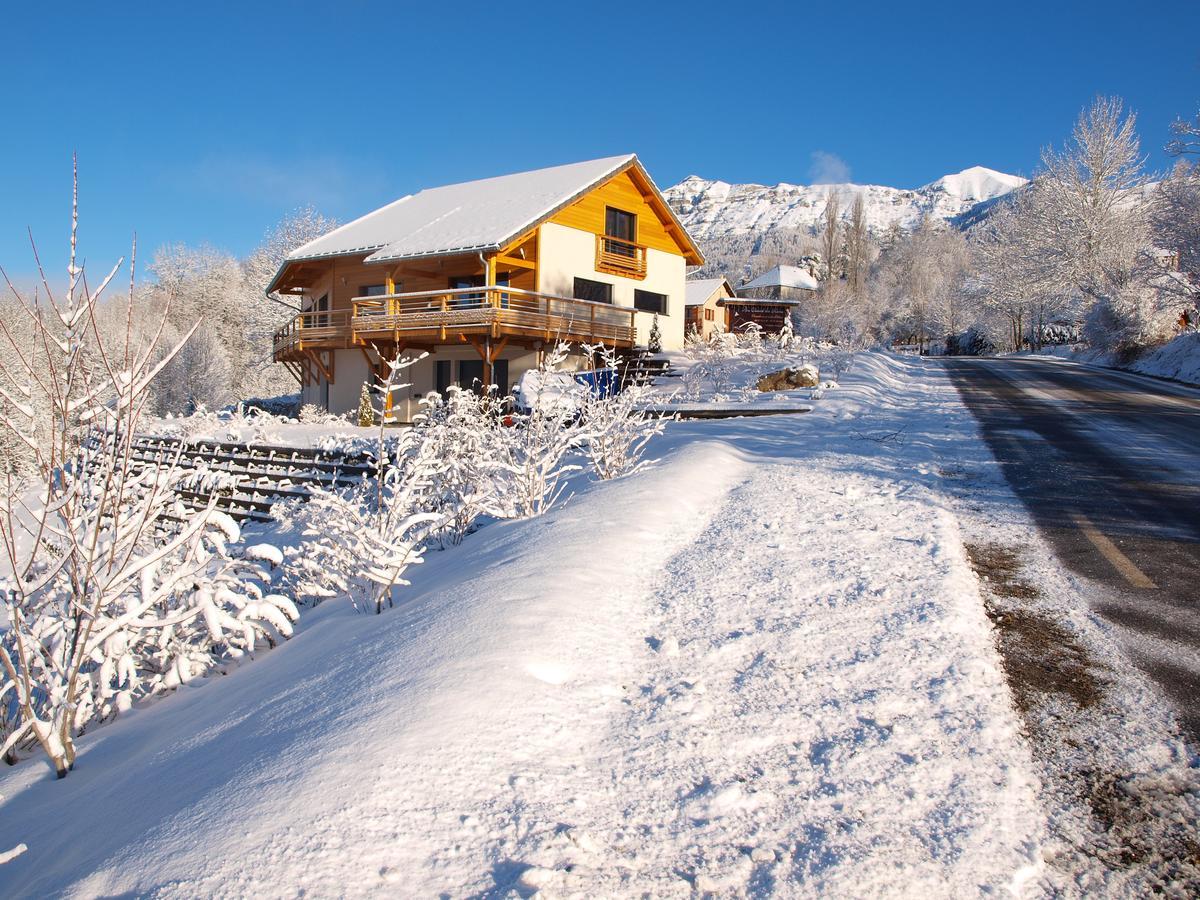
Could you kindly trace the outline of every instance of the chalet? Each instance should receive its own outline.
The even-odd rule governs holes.
[[[303,400],[340,414],[356,408],[362,384],[382,372],[383,360],[423,352],[430,354],[404,373],[413,386],[393,399],[393,416],[410,422],[422,395],[451,385],[511,387],[525,371],[538,365],[545,347],[561,340],[573,346],[602,343],[631,352],[646,345],[654,315],[658,315],[664,350],[684,345],[685,269],[703,262],[702,255],[635,155],[630,154],[430,189],[406,196],[300,247],[287,256],[266,291],[297,297],[301,311],[274,335],[273,358],[287,365],[300,382]],[[581,370],[591,365],[580,351],[570,363]]]
[[[725,305],[725,301],[736,296],[733,287],[725,277],[718,278],[689,280],[686,285],[685,302],[685,334],[694,334],[707,341],[716,331],[728,331],[728,313]]]
[[[818,281],[808,269],[787,265],[779,265],[738,288],[737,297],[726,301],[729,313],[729,331],[740,331],[752,322],[768,333],[779,333],[792,308],[803,305],[818,288]]]

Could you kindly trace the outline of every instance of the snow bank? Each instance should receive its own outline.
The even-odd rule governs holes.
[[[488,525],[457,548],[427,558],[400,608],[372,617],[329,602],[308,615],[292,640],[237,672],[144,709],[83,739],[77,771],[59,783],[35,760],[0,777],[0,848],[24,842],[29,850],[0,869],[0,892],[7,896],[146,894],[500,896],[505,894],[684,895],[692,892],[868,895],[910,893],[956,896],[1016,888],[1036,872],[1041,824],[1026,756],[955,524],[939,493],[939,463],[960,444],[965,412],[937,364],[870,354],[809,415],[674,424],[657,446],[667,459],[637,476],[584,488],[571,502],[541,519]]]
[[[1167,343],[1144,353],[1127,365],[1118,365],[1111,354],[1103,351],[1089,350],[1085,345],[1045,347],[1037,354],[1019,354],[1037,357],[1050,357],[1069,360],[1083,364],[1130,371],[1135,373],[1174,380],[1186,384],[1200,386],[1200,332],[1186,332],[1178,335]]]
[[[1128,367],[1132,371],[1142,374],[1168,378],[1193,385],[1200,385],[1200,333],[1190,332],[1179,335],[1166,344],[1141,356]]]

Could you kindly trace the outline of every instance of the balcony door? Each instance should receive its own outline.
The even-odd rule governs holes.
[[[605,236],[617,240],[605,240],[605,251],[624,256],[634,256],[637,250],[632,246],[636,240],[636,222],[637,218],[635,214],[612,207],[606,207],[605,214]]]
[[[485,275],[469,275],[467,276],[452,276],[449,280],[449,287],[453,290],[467,289],[477,287],[483,287],[485,283]],[[449,304],[451,308],[478,306],[484,302],[485,294],[482,292],[453,295]],[[509,287],[510,273],[497,273],[497,285],[503,287]],[[501,307],[508,308],[508,294],[502,294],[501,299]]]

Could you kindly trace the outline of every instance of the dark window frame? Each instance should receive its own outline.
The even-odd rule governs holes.
[[[661,293],[639,289],[635,289],[634,294],[634,308],[641,312],[656,313],[661,316],[669,316],[669,295]],[[642,301],[644,297],[657,298],[657,306],[652,306],[642,305]]]
[[[603,303],[609,305],[613,305],[612,289],[613,285],[608,282],[597,281],[593,279],[589,279],[575,276],[573,286],[573,295],[575,299],[598,303]],[[581,284],[602,288],[601,293],[606,295],[606,299],[597,299],[592,296],[581,296]]]
[[[637,241],[638,217],[636,213],[611,206],[605,206],[605,236],[634,243]],[[614,222],[628,225],[628,234],[621,233],[625,228],[611,228]]]

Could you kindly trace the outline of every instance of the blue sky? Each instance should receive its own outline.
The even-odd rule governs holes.
[[[1200,107],[1200,2],[1058,4],[1036,3],[629,4],[283,3],[23,4],[6,7],[0,66],[0,264],[21,279],[32,271],[25,228],[31,226],[50,265],[59,266],[68,218],[71,152],[79,151],[83,249],[94,267],[125,253],[136,228],[143,259],[165,241],[203,242],[244,254],[284,212],[308,202],[343,221],[423,187],[622,152],[637,151],[663,188],[692,173],[728,181],[801,182],[841,177],[909,188],[976,164],[1024,175],[1034,170],[1041,146],[1064,140],[1078,111],[1098,93],[1121,95],[1135,111],[1151,167],[1164,168],[1168,124]]]

